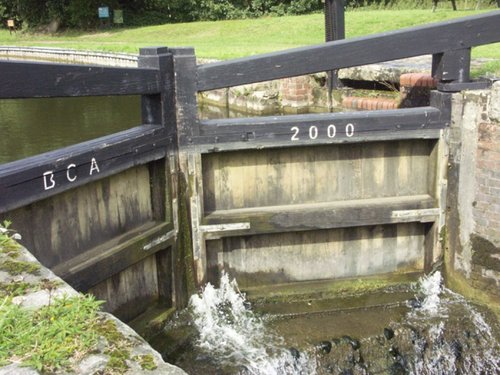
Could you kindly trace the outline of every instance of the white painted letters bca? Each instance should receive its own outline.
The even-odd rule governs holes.
[[[47,171],[43,173],[43,178],[44,190],[50,190],[56,186],[56,182],[55,178],[54,171]],[[76,172],[76,164],[72,163],[67,166],[65,175],[68,182],[73,182],[77,180],[78,176]],[[89,176],[91,176],[95,173],[101,173],[97,162],[95,158],[92,158],[90,163]]]

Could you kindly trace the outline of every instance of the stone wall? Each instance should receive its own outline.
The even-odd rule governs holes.
[[[449,158],[447,207],[448,211],[446,231],[443,235],[448,249],[446,262],[450,283],[461,292],[476,297],[500,310],[500,95],[500,82],[495,82],[490,90],[473,91],[458,93],[453,96],[452,121],[449,136],[450,151]]]

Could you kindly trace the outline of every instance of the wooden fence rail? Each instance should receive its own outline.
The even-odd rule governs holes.
[[[364,37],[347,39],[315,45],[239,59],[202,65],[198,67],[197,91],[205,91],[209,90],[314,73],[428,54],[445,54],[451,51],[467,50],[472,47],[497,42],[499,38],[500,11],[495,11],[485,14],[463,18]]]
[[[84,65],[54,64],[47,63],[1,61],[0,66],[0,83],[0,98],[26,98],[59,97],[95,96],[112,95],[137,95],[158,94],[161,90],[161,80],[158,70],[154,69],[123,68],[103,67]]]

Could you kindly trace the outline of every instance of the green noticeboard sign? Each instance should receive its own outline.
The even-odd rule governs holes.
[[[113,22],[116,24],[122,24],[124,23],[123,16],[123,11],[121,10],[114,10],[113,15]]]
[[[109,18],[109,7],[99,7],[98,10],[98,14],[99,18],[103,19],[108,18]]]

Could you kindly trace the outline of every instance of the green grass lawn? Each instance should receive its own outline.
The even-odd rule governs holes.
[[[302,16],[272,17],[252,19],[210,22],[200,22],[162,25],[129,29],[116,29],[89,33],[77,32],[68,32],[52,35],[19,33],[11,35],[5,30],[0,30],[0,45],[60,47],[90,50],[137,53],[139,48],[147,46],[190,46],[195,48],[197,56],[203,58],[226,59],[246,56],[320,43],[324,41],[324,19],[322,13]],[[455,11],[444,9],[434,12],[430,10],[359,10],[346,12],[346,34],[348,38],[376,33],[476,14],[487,11]],[[473,56],[500,59],[500,44],[479,47],[474,49]]]

